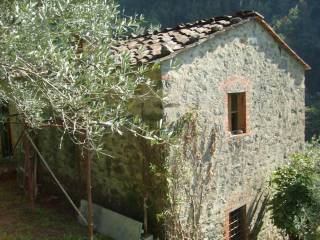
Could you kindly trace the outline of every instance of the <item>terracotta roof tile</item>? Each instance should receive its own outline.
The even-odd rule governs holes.
[[[258,13],[253,11],[241,11],[232,16],[219,16],[204,20],[202,20],[192,23],[181,24],[173,28],[166,28],[161,31],[157,31],[139,36],[133,36],[129,39],[121,41],[115,50],[120,52],[125,51],[130,51],[134,53],[134,63],[148,63],[171,55],[193,44],[211,37],[214,33],[226,30],[232,27],[245,22],[253,18],[259,20],[257,21],[271,33],[276,41],[289,51],[290,54],[294,57],[308,69],[310,68],[293,50],[289,48],[283,40],[273,31],[269,25],[265,23],[262,16]]]

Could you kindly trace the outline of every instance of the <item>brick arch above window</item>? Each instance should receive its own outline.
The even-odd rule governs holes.
[[[219,87],[220,92],[221,91],[228,92],[236,92],[251,91],[252,86],[252,82],[251,81],[248,77],[235,75],[232,75],[222,82],[221,83]]]

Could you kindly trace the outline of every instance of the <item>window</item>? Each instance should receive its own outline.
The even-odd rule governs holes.
[[[7,158],[11,157],[12,155],[11,135],[10,130],[10,125],[7,121],[7,116],[9,112],[8,108],[9,107],[1,105],[3,106],[0,106],[0,137],[1,147],[2,157]]]
[[[228,240],[247,240],[246,217],[246,207],[245,205],[233,211],[229,214],[229,227]]]
[[[228,112],[229,130],[232,134],[236,135],[237,134],[241,134],[246,132],[246,95],[243,91],[242,93],[229,93],[228,96]]]

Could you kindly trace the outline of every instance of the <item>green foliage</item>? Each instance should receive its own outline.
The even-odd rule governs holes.
[[[283,230],[293,239],[302,239],[307,240],[318,239],[317,230],[320,225],[319,210],[320,212],[320,191],[319,187],[320,181],[320,141],[314,141],[309,144],[304,152],[294,155],[290,164],[280,168],[274,172],[270,181],[271,195],[269,205],[274,223],[277,227]]]
[[[0,3],[1,10],[0,17],[0,77],[3,81],[0,96],[2,101],[6,101],[13,104],[21,115],[22,123],[26,123],[31,128],[42,128],[46,125],[61,125],[63,130],[73,136],[74,141],[79,144],[86,143],[87,147],[98,152],[102,150],[102,139],[107,129],[120,134],[124,131],[129,131],[152,138],[151,133],[142,121],[136,121],[137,118],[130,108],[130,104],[136,100],[147,99],[154,90],[154,83],[146,77],[147,68],[143,66],[139,67],[132,65],[132,56],[127,52],[121,52],[114,50],[121,38],[139,30],[140,20],[132,17],[122,18],[116,4],[111,0],[86,0],[78,1],[68,0],[44,1],[30,0],[17,1]],[[142,86],[148,91],[138,91]]]
[[[315,136],[320,136],[320,94],[317,94],[317,95],[313,97],[309,97],[307,101],[310,102],[310,106],[308,108],[307,106],[306,117],[306,127],[308,131],[307,132],[307,139],[309,139]]]
[[[167,239],[177,240],[180,239],[190,239],[197,240],[203,239],[203,230],[200,220],[203,213],[204,215],[203,203],[207,201],[209,189],[215,184],[213,176],[215,170],[213,166],[216,152],[217,137],[217,126],[213,126],[212,129],[204,128],[200,129],[197,112],[196,108],[193,112],[189,112],[182,116],[173,124],[169,128],[172,132],[172,143],[170,155],[166,157],[165,166],[167,173],[167,184],[168,188],[167,199],[167,207],[165,211],[158,215],[159,218],[163,218]],[[181,219],[182,214],[186,214],[187,221]],[[188,207],[187,211],[181,207],[181,204]]]

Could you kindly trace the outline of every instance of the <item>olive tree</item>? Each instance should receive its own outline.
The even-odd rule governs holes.
[[[32,128],[42,128],[48,125],[61,125],[64,131],[71,134],[76,143],[86,142],[91,149],[99,152],[99,142],[106,131],[106,127],[121,134],[124,129],[149,136],[144,124],[130,112],[130,103],[142,98],[153,92],[153,84],[146,76],[147,67],[141,66],[132,65],[132,58],[129,52],[120,52],[115,50],[119,40],[139,29],[139,18],[121,18],[117,5],[111,0],[86,0],[82,1],[62,0],[51,1],[47,0],[23,0],[9,3],[3,2],[0,14],[0,78],[2,83],[1,96],[2,101],[10,102],[16,107],[26,125]],[[139,90],[142,86],[148,90],[139,95]]]
[[[8,103],[15,107],[21,123],[28,129],[42,129],[46,127],[56,127],[72,136],[73,141],[87,151],[95,153],[103,153],[103,136],[114,132],[121,134],[125,131],[151,139],[158,139],[143,121],[131,111],[132,103],[146,99],[151,96],[157,97],[153,83],[147,76],[148,67],[134,64],[133,58],[130,52],[121,52],[116,48],[120,41],[130,34],[136,33],[139,29],[140,17],[121,17],[118,7],[113,0],[26,0],[9,1],[5,0],[0,2],[0,78],[1,82],[0,97],[1,102]],[[91,201],[91,182],[87,182],[89,205]],[[91,226],[88,233],[92,239],[92,215],[89,219]],[[88,175],[90,179],[90,165],[88,165]]]

